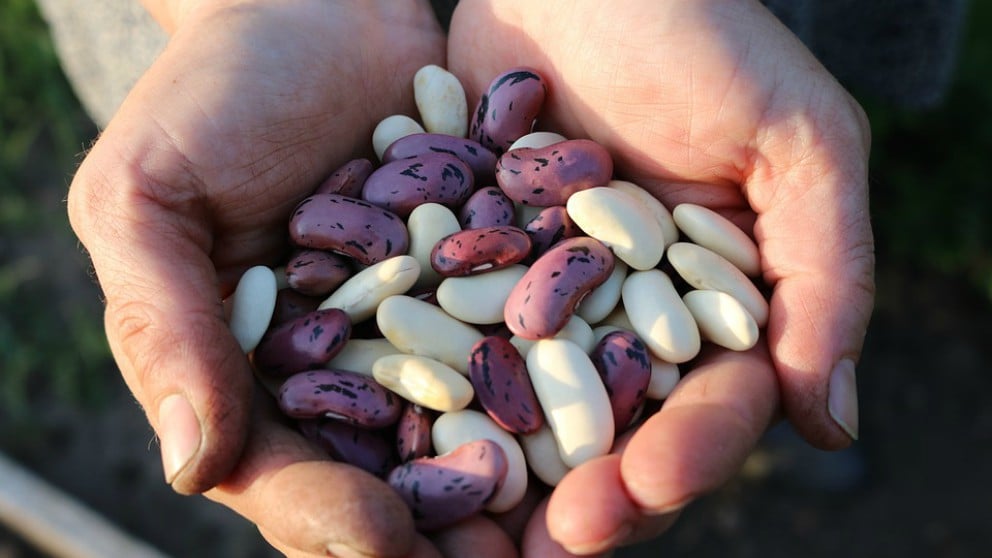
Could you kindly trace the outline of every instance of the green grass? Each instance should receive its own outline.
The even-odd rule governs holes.
[[[109,354],[100,324],[99,305],[93,286],[86,283],[85,262],[68,227],[63,199],[79,153],[94,132],[60,69],[51,40],[33,0],[4,0],[0,5],[0,205],[0,397],[0,416],[16,420],[30,418],[33,404],[53,398],[65,404],[84,405],[100,403],[111,370]]]

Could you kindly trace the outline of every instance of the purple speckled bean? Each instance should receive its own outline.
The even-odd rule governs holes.
[[[323,449],[334,460],[355,466],[380,478],[384,478],[398,463],[394,454],[392,445],[384,436],[381,431],[360,428],[332,419],[319,418],[299,420],[299,428],[305,437]]]
[[[612,272],[615,262],[612,252],[599,241],[589,237],[580,236],[561,241],[537,259],[512,290],[504,306],[504,321],[513,333],[525,339],[540,339],[552,337],[562,329],[583,297],[606,280]]]
[[[353,272],[347,258],[328,251],[312,249],[302,249],[296,251],[287,262],[285,271],[288,284],[293,289],[305,295],[319,297],[329,294],[351,276]]]
[[[598,343],[590,354],[590,358],[602,379],[607,391],[613,413],[616,431],[621,432],[631,423],[645,399],[645,393],[651,377],[651,366],[649,353],[646,347],[634,333],[622,330],[609,333]]]
[[[270,375],[284,377],[306,370],[318,367],[330,361],[345,345],[351,334],[351,325],[349,317],[343,310],[332,308],[323,310],[318,310],[272,328],[267,331],[254,350],[253,361],[259,370]]]
[[[565,206],[558,205],[545,208],[541,212],[525,225],[524,229],[530,237],[532,242],[532,249],[530,255],[531,262],[539,257],[551,247],[564,239],[582,235],[583,231],[574,222],[568,214]]]
[[[480,403],[490,417],[504,429],[512,433],[521,434],[533,433],[543,425],[544,419],[540,405],[530,381],[525,361],[514,345],[504,338],[493,336],[484,338],[473,346],[469,358],[469,376]]]
[[[289,224],[290,236],[294,244],[301,247],[321,249],[345,254],[366,265],[371,265],[397,255],[405,254],[409,245],[409,236],[404,222],[395,214],[362,200],[336,194],[317,194],[303,200],[295,209]]]
[[[342,370],[323,369],[301,372],[289,377],[281,386],[278,396],[279,408],[289,417],[299,419],[325,417],[338,419],[353,425],[368,428],[383,428],[396,423],[402,410],[402,399],[397,396],[368,376]]]
[[[519,262],[529,254],[531,247],[530,238],[523,230],[513,226],[503,226],[481,229],[463,230],[444,237],[434,245],[430,259],[432,268],[442,276],[449,277],[471,275],[504,268]]]
[[[389,475],[387,481],[406,503],[411,510],[417,529],[429,531],[446,527],[480,512],[505,480],[508,468],[508,463],[505,453],[499,445],[487,438],[463,444],[448,454],[436,457],[415,459],[397,467]]]
[[[275,308],[273,314],[270,325],[272,327],[288,322],[316,310],[322,301],[322,298],[304,295],[290,288],[284,288],[277,292]]]
[[[452,155],[445,153],[431,153],[392,161],[383,165],[374,171],[366,181],[362,193],[362,199],[390,211],[403,218],[407,217],[415,207],[424,203],[434,202],[455,209],[466,201],[474,189],[474,179],[471,170],[463,161]]]
[[[474,140],[444,134],[430,133],[419,133],[405,136],[393,142],[385,151],[383,155],[383,163],[388,163],[396,160],[433,153],[446,153],[456,157],[470,167],[476,182],[493,179],[497,155]]]
[[[371,161],[364,158],[349,161],[340,167],[321,183],[313,193],[327,193],[338,194],[359,199],[364,184],[369,175],[373,172],[374,167]]]
[[[534,122],[541,110],[547,93],[547,88],[541,76],[533,68],[520,67],[511,69],[499,75],[491,82],[488,90],[479,99],[470,128],[469,137],[498,154],[504,152],[519,138],[531,132]]]
[[[502,190],[514,202],[526,205],[542,206],[565,205],[569,196],[576,192],[595,187],[607,186],[613,171],[612,159],[604,147],[591,140],[577,139],[560,142],[543,148],[519,148],[506,153],[499,158],[496,169],[496,180]]]
[[[431,456],[434,452],[431,435],[431,429],[436,418],[436,412],[408,401],[397,425],[396,440],[396,447],[401,464],[414,459]]]
[[[514,221],[514,204],[498,187],[488,186],[475,191],[462,206],[459,211],[458,216],[462,229],[474,229],[490,227],[512,225]]]

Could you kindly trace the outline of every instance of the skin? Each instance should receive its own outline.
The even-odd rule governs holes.
[[[873,299],[873,250],[867,210],[867,123],[856,104],[792,35],[756,2],[705,0],[603,2],[581,1],[463,0],[454,16],[447,46],[427,4],[418,0],[335,3],[324,0],[148,0],[148,9],[171,34],[170,44],[133,90],[76,173],[67,202],[71,224],[89,252],[106,298],[106,333],[123,376],[162,441],[165,478],[179,493],[203,493],[253,521],[272,545],[289,556],[448,556],[519,553],[524,556],[595,554],[664,532],[686,504],[732,477],[769,424],[781,413],[815,446],[827,449],[845,448],[853,439],[828,414],[829,373],[839,358],[858,359]],[[571,472],[548,499],[533,493],[522,508],[493,521],[482,517],[431,537],[414,533],[408,511],[385,484],[350,467],[328,462],[277,416],[270,398],[254,386],[248,362],[227,330],[220,301],[251,264],[277,265],[284,256],[286,218],[293,206],[339,164],[369,152],[373,125],[391,113],[416,114],[409,85],[416,70],[428,63],[446,66],[463,80],[471,106],[495,74],[515,65],[532,65],[549,80],[549,96],[541,126],[603,143],[616,160],[618,175],[648,188],[670,207],[685,200],[716,208],[753,233],[762,251],[763,278],[773,289],[765,344],[745,353],[707,352],[657,413],[650,417],[619,453],[592,461]]]

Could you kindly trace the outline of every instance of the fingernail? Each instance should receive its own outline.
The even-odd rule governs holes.
[[[858,405],[855,367],[853,361],[849,359],[842,359],[835,366],[831,374],[829,382],[828,411],[835,422],[854,440],[858,440]]]
[[[172,394],[163,399],[159,406],[158,411],[159,434],[163,465],[166,482],[171,484],[180,471],[186,466],[199,449],[201,442],[201,430],[199,421],[192,406],[186,398],[180,394]]]
[[[634,529],[632,525],[628,523],[623,523],[612,536],[604,540],[567,546],[563,545],[566,551],[577,556],[584,556],[608,552],[626,541],[632,534]]]

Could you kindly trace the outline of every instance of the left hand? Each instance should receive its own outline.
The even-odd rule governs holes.
[[[596,553],[662,532],[689,501],[716,488],[735,473],[781,408],[799,432],[817,448],[842,449],[858,436],[854,364],[859,356],[872,307],[874,257],[867,202],[868,125],[859,106],[790,31],[756,1],[698,0],[603,2],[589,1],[462,0],[454,14],[449,37],[448,68],[461,78],[470,99],[477,99],[495,75],[514,66],[532,66],[547,79],[549,94],[539,126],[576,138],[587,137],[605,145],[615,159],[617,174],[648,189],[670,208],[689,201],[720,211],[752,234],[760,247],[763,279],[772,288],[770,320],[759,347],[744,353],[715,351],[702,357],[657,413],[644,423],[623,452],[586,463],[565,477],[528,528],[523,554],[546,557],[529,543],[556,541],[558,552]]]

